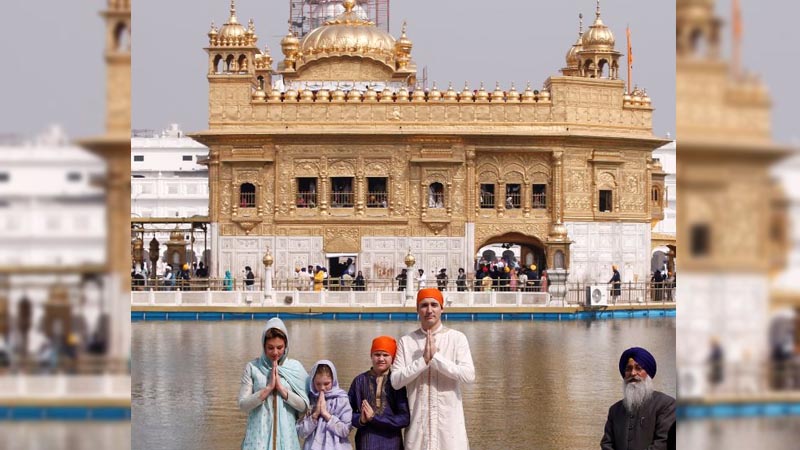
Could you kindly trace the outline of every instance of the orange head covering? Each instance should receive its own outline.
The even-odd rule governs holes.
[[[425,288],[418,291],[416,302],[418,306],[423,299],[428,298],[432,298],[438,301],[443,308],[444,304],[442,293],[436,288]]]
[[[396,350],[397,346],[396,341],[393,337],[389,336],[379,336],[372,341],[372,346],[370,351],[370,355],[371,354],[377,351],[384,351],[388,353],[394,358],[396,354]]]

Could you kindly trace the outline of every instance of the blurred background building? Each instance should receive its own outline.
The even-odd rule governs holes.
[[[104,135],[69,145],[64,133],[55,128],[30,143],[16,142],[0,150],[0,223],[3,228],[0,247],[0,375],[0,419],[25,420],[130,420],[130,243],[128,222],[130,215],[130,0],[109,0],[102,14],[106,27],[105,43],[107,130]],[[87,441],[88,437],[79,437],[81,426],[62,428],[60,439],[49,434],[38,441],[50,449]],[[20,443],[16,435],[2,441],[11,449]],[[103,449],[110,446],[102,437],[94,441]],[[126,428],[124,424],[111,428],[113,433]],[[87,99],[101,97],[87,93]]]
[[[773,141],[771,130],[771,100],[764,83],[741,67],[740,58],[742,24],[738,4],[734,1],[732,58],[723,57],[722,22],[714,11],[715,2],[706,0],[683,0],[677,2],[676,18],[677,40],[677,164],[680,210],[677,220],[678,234],[683,242],[679,291],[681,302],[677,334],[677,350],[680,398],[684,403],[699,400],[723,402],[732,399],[758,401],[778,387],[775,378],[797,377],[797,367],[786,362],[797,357],[786,355],[787,347],[777,350],[772,334],[774,307],[771,291],[772,276],[784,270],[789,242],[786,211],[788,201],[773,174],[774,167],[791,153],[791,148]]]

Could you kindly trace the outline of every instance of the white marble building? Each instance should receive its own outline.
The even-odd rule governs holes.
[[[82,266],[102,266],[106,261],[106,208],[103,188],[95,182],[104,176],[105,162],[83,149],[71,144],[61,127],[53,126],[33,139],[7,137],[0,141],[0,265],[9,289],[3,293],[9,302],[11,316],[16,316],[18,302],[24,295],[29,298],[33,306],[33,323],[38,324],[44,314],[42,306],[48,299],[50,286],[57,281],[69,287],[69,301],[80,308],[88,327],[87,332],[92,333],[97,328],[100,311],[109,307],[102,308],[106,288],[97,283],[82,284],[78,273],[52,274],[57,270]],[[35,351],[44,340],[42,332],[33,331],[28,346],[29,351]]]
[[[172,124],[169,128],[159,132],[147,130],[134,130],[131,139],[131,218],[185,218],[208,215],[208,167],[197,163],[208,156],[208,148],[187,136],[180,130],[177,124]],[[202,255],[204,247],[203,233],[195,234],[195,255]],[[160,250],[163,255],[166,250],[165,242],[169,239],[169,232],[157,232],[154,237],[161,243]],[[147,233],[144,240],[145,252],[153,234]]]
[[[0,266],[51,266],[87,264],[103,264],[105,257],[105,202],[102,188],[92,183],[105,172],[104,162],[88,152],[69,143],[63,131],[57,127],[52,127],[47,132],[32,140],[27,141],[19,139],[0,143]]]
[[[668,234],[672,236],[676,236],[677,195],[676,178],[676,140],[653,151],[653,158],[659,160],[662,166],[663,171],[667,174],[665,180],[665,188],[666,204],[664,210],[664,218],[656,224],[652,231],[658,233]]]

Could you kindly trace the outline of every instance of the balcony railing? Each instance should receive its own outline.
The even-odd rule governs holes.
[[[255,192],[242,192],[240,195],[240,207],[245,208],[251,208],[255,207],[256,201]]]
[[[494,193],[483,192],[479,194],[480,208],[487,209],[494,208],[495,204]]]
[[[368,192],[367,199],[367,208],[384,208],[388,207],[388,192],[376,192]]]
[[[545,193],[539,194],[532,194],[532,209],[546,209],[547,205],[547,197]]]
[[[508,209],[517,209],[521,207],[521,197],[520,193],[510,193],[506,195],[505,208]]]
[[[317,196],[316,192],[298,192],[296,200],[296,208],[316,208],[317,204]]]
[[[339,192],[331,192],[330,197],[331,207],[338,208],[353,207],[354,203],[354,193],[346,191],[341,191]]]

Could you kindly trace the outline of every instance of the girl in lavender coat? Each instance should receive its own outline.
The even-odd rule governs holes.
[[[335,366],[329,360],[320,360],[312,367],[307,388],[309,398],[313,408],[304,418],[297,423],[297,431],[299,436],[305,439],[303,450],[352,450],[349,440],[352,418],[352,412],[347,393],[339,387]]]

